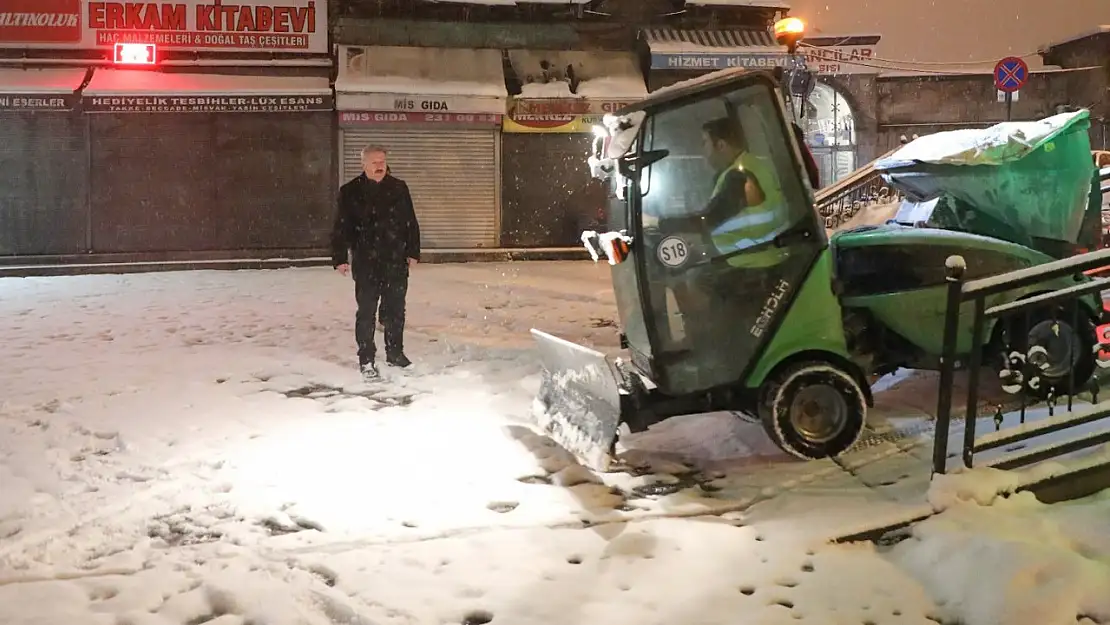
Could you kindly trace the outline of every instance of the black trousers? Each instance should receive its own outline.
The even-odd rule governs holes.
[[[354,268],[355,291],[357,307],[355,333],[360,366],[375,361],[376,353],[375,337],[376,319],[379,309],[384,332],[384,340],[387,357],[400,355],[403,351],[403,335],[405,323],[405,312],[409,273],[407,263],[397,264],[383,264],[376,263]]]

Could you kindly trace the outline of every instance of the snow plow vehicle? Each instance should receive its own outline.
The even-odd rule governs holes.
[[[727,69],[655,92],[605,119],[590,164],[594,175],[613,184],[609,232],[582,234],[595,260],[608,257],[621,330],[622,353],[610,356],[533,328],[532,332],[544,372],[532,415],[544,432],[594,470],[608,470],[620,431],[640,432],[672,416],[736,410],[758,417],[773,443],[802,460],[834,457],[853,447],[865,429],[873,378],[900,368],[938,369],[943,342],[947,257],[963,256],[970,280],[1050,262],[1081,239],[1094,171],[1087,134],[1089,114],[1083,111],[978,132],[998,138],[986,159],[980,147],[945,152],[943,140],[927,137],[909,144],[878,165],[887,181],[907,195],[907,211],[932,210],[924,226],[892,223],[829,233],[814,206],[814,197],[775,74]],[[1094,372],[1102,304],[1094,295],[1083,300],[1081,315],[1046,307],[1020,327],[998,323],[987,329],[985,344],[972,345],[971,309],[962,310],[957,345],[962,361],[974,350],[983,350],[983,363],[1003,363],[1009,344],[1041,345],[1044,376],[1050,385],[1083,385]],[[1032,286],[996,297],[991,306],[1089,280],[1079,276]],[[1032,201],[1025,197],[1041,184]]]

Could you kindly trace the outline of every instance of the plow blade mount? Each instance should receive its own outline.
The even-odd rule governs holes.
[[[532,329],[543,369],[540,390],[533,407],[533,418],[546,434],[590,468],[600,471],[608,470],[619,427],[622,420],[622,393],[614,367],[601,352],[573,343],[538,330]]]

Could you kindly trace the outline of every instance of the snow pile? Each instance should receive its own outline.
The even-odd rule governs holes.
[[[885,170],[917,162],[922,163],[956,165],[997,165],[1019,159],[1067,131],[1071,126],[1089,120],[1090,112],[1084,109],[1076,112],[1059,114],[1035,121],[1002,122],[983,129],[963,129],[934,133],[917,138],[875,164],[876,169]]]
[[[646,84],[639,67],[639,62],[635,54],[625,52],[603,51],[567,51],[510,50],[508,54],[514,72],[523,84],[522,98],[588,98],[596,102],[635,101],[647,95]],[[569,84],[573,81],[577,82],[576,88],[572,90]]]
[[[638,74],[624,75],[601,76],[581,81],[578,86],[578,94],[584,97],[596,100],[611,101],[625,101],[632,102],[646,97],[647,91],[643,78]]]
[[[1019,473],[986,468],[980,468],[969,471],[953,471],[953,473],[934,475],[927,497],[929,502],[937,512],[941,512],[957,504],[970,501],[985,506],[992,504],[998,497],[1011,494],[1021,486],[1021,477]]]
[[[538,99],[542,98],[559,99],[574,99],[584,96],[572,94],[569,82],[562,80],[554,80],[549,82],[530,82],[522,84],[522,89],[521,98],[531,98]]]
[[[941,608],[941,618],[966,625],[1035,625],[1053,623],[1103,623],[1110,619],[1110,498],[1110,493],[1075,502],[1046,506],[1025,492],[985,507],[965,502],[915,527],[912,538],[896,546],[887,558],[919,581]]]
[[[0,402],[0,623],[221,625],[514,623],[532,625],[578,622],[781,623],[996,623],[1042,625],[1058,615],[1104,622],[1110,507],[1105,497],[1065,506],[1041,506],[1023,496],[995,497],[1014,488],[1011,476],[986,470],[938,480],[926,501],[930,453],[909,441],[884,441],[834,461],[798,463],[771,446],[759,425],[726,413],[678,418],[626,441],[626,470],[597,476],[522,422],[536,390],[538,366],[529,328],[536,327],[607,352],[618,348],[608,268],[587,262],[420,266],[412,272],[407,343],[416,371],[384,370],[388,382],[370,387],[359,381],[354,361],[352,284],[325,268],[0,280],[0,340],[8,349],[0,373],[9,392]],[[830,546],[835,537],[929,514],[944,511],[887,554],[865,546]],[[1052,601],[1036,609],[1010,609],[998,597],[1017,602]]]

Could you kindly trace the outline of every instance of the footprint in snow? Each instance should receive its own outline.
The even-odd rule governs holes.
[[[511,512],[519,506],[519,502],[490,502],[487,506],[488,509],[495,512],[504,514],[505,513]]]

